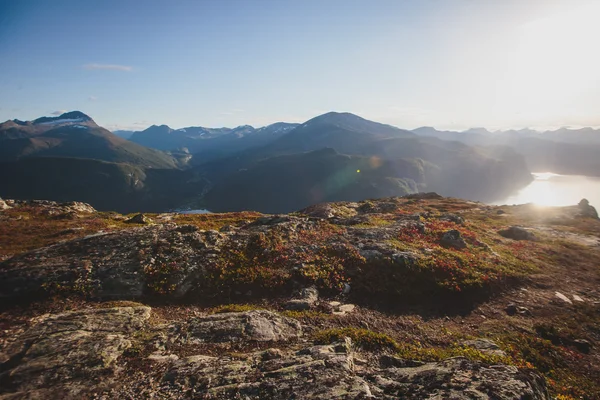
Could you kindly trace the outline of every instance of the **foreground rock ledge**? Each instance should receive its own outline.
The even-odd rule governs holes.
[[[88,310],[44,316],[2,350],[0,369],[0,399],[45,398],[136,398],[291,399],[363,399],[368,398],[391,399],[549,399],[543,379],[539,375],[504,365],[485,365],[462,358],[452,358],[438,363],[427,363],[414,367],[402,367],[411,364],[395,357],[359,354],[349,339],[329,345],[313,345],[308,341],[290,341],[302,337],[300,324],[265,310],[204,316],[177,327],[150,324],[151,310],[148,306]],[[269,341],[272,348],[233,355],[227,353],[216,355],[196,354],[182,357],[164,350],[160,343],[181,341],[182,337],[193,338],[202,342],[222,342],[228,340]],[[132,360],[133,349],[141,345],[155,344],[158,353]]]

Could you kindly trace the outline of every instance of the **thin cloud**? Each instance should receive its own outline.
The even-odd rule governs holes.
[[[245,110],[241,109],[231,109],[233,110],[224,111],[219,114],[221,115],[225,115],[227,116],[236,114],[245,113]]]
[[[59,116],[67,112],[66,110],[59,110],[49,113],[54,116]]]
[[[83,68],[89,70],[111,70],[118,71],[131,72],[133,69],[133,67],[124,65],[110,64],[103,64],[92,63],[88,64],[84,64]]]
[[[88,99],[90,101],[95,101],[99,98],[98,97],[91,95],[93,96],[89,96]]]

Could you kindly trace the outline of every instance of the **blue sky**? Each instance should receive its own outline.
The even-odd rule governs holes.
[[[167,124],[175,128],[193,125],[211,126],[264,125],[279,121],[300,122],[330,110],[352,112],[367,118],[407,128],[425,125],[454,129],[481,126],[500,128],[531,126],[600,125],[600,58],[596,49],[599,34],[600,2],[593,0],[530,0],[526,1],[464,0],[362,0],[230,0],[198,1],[110,0],[60,1],[0,0],[0,119],[31,119],[63,110],[82,110],[108,129],[143,129],[152,124]]]

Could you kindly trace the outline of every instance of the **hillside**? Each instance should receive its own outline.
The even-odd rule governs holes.
[[[433,190],[442,194],[484,201],[501,197],[528,184],[533,178],[522,156],[510,149],[500,152],[494,152],[469,146],[463,143],[418,136],[410,132],[363,119],[350,113],[327,113],[304,123],[266,146],[249,150],[199,165],[194,169],[215,185],[205,196],[203,206],[222,211],[253,209],[268,212],[288,212],[316,201],[343,200],[358,200],[373,197],[405,194],[410,191]],[[397,160],[407,160],[421,164],[418,180],[414,178],[413,170]],[[351,185],[347,191],[323,187],[331,184],[326,181],[336,182],[334,186]],[[318,152],[327,147],[338,153],[336,157]],[[355,174],[356,170],[369,171],[369,174]],[[418,187],[404,182],[415,180]]]
[[[98,213],[87,204],[8,200],[0,202],[0,326],[0,396],[8,398],[157,398],[340,399],[347,398],[414,399],[597,399],[600,395],[600,290],[600,220],[589,205],[545,209],[532,206],[495,207],[429,193],[356,202],[321,203],[288,215],[264,215],[253,212],[204,215],[150,214],[132,219],[116,213]]]
[[[250,210],[269,212],[289,212],[318,202],[329,201],[357,201],[363,199],[405,195],[418,192],[418,184],[424,181],[423,165],[418,162],[399,160],[373,163],[372,158],[337,154],[332,148],[310,152],[269,158],[229,176],[216,183],[215,187],[203,198],[204,204],[211,210],[216,212]]]
[[[55,117],[44,117],[25,122],[12,120],[0,124],[0,162],[6,162],[33,157],[57,157],[84,158],[111,162],[132,164],[143,167],[162,168],[176,168],[176,161],[167,154],[156,150],[144,147],[119,137],[99,126],[88,116],[78,111],[74,111]]]
[[[263,151],[274,153],[289,153],[310,151],[322,148],[333,148],[340,153],[351,154],[362,154],[362,147],[378,139],[416,137],[412,132],[387,125],[367,120],[350,113],[329,112],[307,121],[267,146]]]
[[[41,157],[32,157],[9,163],[0,163],[0,196],[18,199],[38,198],[59,201],[75,201],[92,203],[98,210],[114,210],[122,212],[167,210],[181,206],[182,199],[194,198],[206,188],[206,182],[192,173],[175,169],[163,169],[145,168],[129,164],[107,162],[89,159]]]

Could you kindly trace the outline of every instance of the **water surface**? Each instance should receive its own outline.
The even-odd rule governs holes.
[[[522,189],[506,198],[490,203],[494,205],[507,205],[531,203],[548,206],[560,206],[575,205],[583,198],[588,199],[591,205],[595,206],[600,208],[600,178],[576,175],[561,175],[548,172],[542,173],[533,173],[534,179],[528,186]]]

